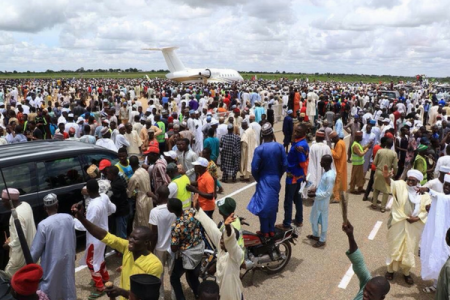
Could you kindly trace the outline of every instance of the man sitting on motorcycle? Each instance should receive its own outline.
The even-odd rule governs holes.
[[[240,277],[240,267],[244,256],[244,252],[239,246],[237,241],[240,235],[238,230],[231,225],[236,219],[233,212],[228,215],[224,222],[224,229],[221,231],[214,222],[200,207],[198,200],[194,200],[194,207],[197,211],[195,217],[202,225],[217,250],[216,277],[217,282],[220,288],[220,296],[221,300],[232,300],[241,299],[242,297],[243,286]]]

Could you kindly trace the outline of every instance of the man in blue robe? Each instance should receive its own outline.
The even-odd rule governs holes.
[[[307,236],[307,238],[318,242],[312,246],[316,248],[325,246],[326,241],[326,237],[328,225],[328,212],[331,194],[332,196],[336,177],[336,172],[330,167],[333,161],[331,155],[324,155],[321,159],[320,165],[326,171],[322,176],[320,183],[317,189],[313,188],[309,191],[308,196],[315,199],[311,212],[310,218],[313,234]],[[321,232],[319,235],[319,223],[321,226]]]
[[[284,148],[282,145],[274,141],[273,129],[270,123],[265,123],[262,127],[261,131],[263,140],[263,143],[255,149],[254,155],[251,166],[253,176],[257,182],[256,191],[247,207],[250,212],[258,216],[260,220],[260,234],[266,237],[274,236],[275,229],[276,215],[278,210],[279,194],[281,187],[280,181],[287,167],[287,160]]]

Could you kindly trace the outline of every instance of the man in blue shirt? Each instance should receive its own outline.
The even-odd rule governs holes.
[[[344,136],[343,124],[340,113],[337,113],[335,116],[335,130],[341,140],[342,138],[343,140]]]
[[[295,202],[296,212],[294,222],[295,226],[301,227],[303,224],[303,209],[302,198],[299,192],[301,182],[305,181],[306,177],[309,159],[309,146],[306,140],[306,136],[307,128],[305,124],[299,124],[294,130],[294,136],[295,140],[287,156],[288,165],[286,176],[286,178],[284,208],[285,211],[283,224],[277,225],[278,228],[287,230],[291,228],[292,216],[292,206]]]
[[[354,300],[360,300],[364,299],[371,300],[383,300],[389,292],[390,288],[390,284],[387,279],[381,276],[372,277],[364,261],[364,258],[358,247],[353,234],[353,227],[348,220],[347,223],[343,223],[342,230],[347,234],[349,242],[349,250],[345,253],[348,257],[352,264],[354,273],[356,274],[359,280],[360,284],[359,283],[360,289],[356,296],[355,296]]]

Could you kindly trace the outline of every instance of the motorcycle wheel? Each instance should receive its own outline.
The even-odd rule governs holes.
[[[267,266],[263,269],[269,274],[271,274],[279,272],[284,269],[290,260],[292,252],[291,244],[287,241],[284,241],[284,242],[278,245],[278,250],[279,248],[280,253],[286,257],[283,261],[282,259],[278,265],[276,265]]]

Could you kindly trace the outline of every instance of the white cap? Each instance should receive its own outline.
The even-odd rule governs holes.
[[[211,121],[211,125],[214,125],[219,124],[218,120],[217,120],[213,118]]]
[[[191,164],[194,165],[198,165],[203,167],[207,167],[209,163],[205,158],[201,157],[199,157],[196,161]]]
[[[447,173],[450,173],[450,166],[446,166],[442,165],[441,167],[440,165],[439,172]]]
[[[83,117],[79,117],[78,116],[77,123],[84,122],[84,118]]]
[[[68,116],[69,117],[73,118],[74,117],[73,113],[69,113]]]
[[[164,156],[171,157],[172,159],[176,159],[177,157],[177,153],[175,151],[171,150],[167,152],[163,152]]]
[[[383,119],[383,123],[386,122],[390,122],[392,121],[388,118],[384,118],[386,119]]]
[[[59,202],[58,201],[56,194],[52,193],[50,193],[43,198],[44,206],[45,206],[47,207],[52,206]]]

